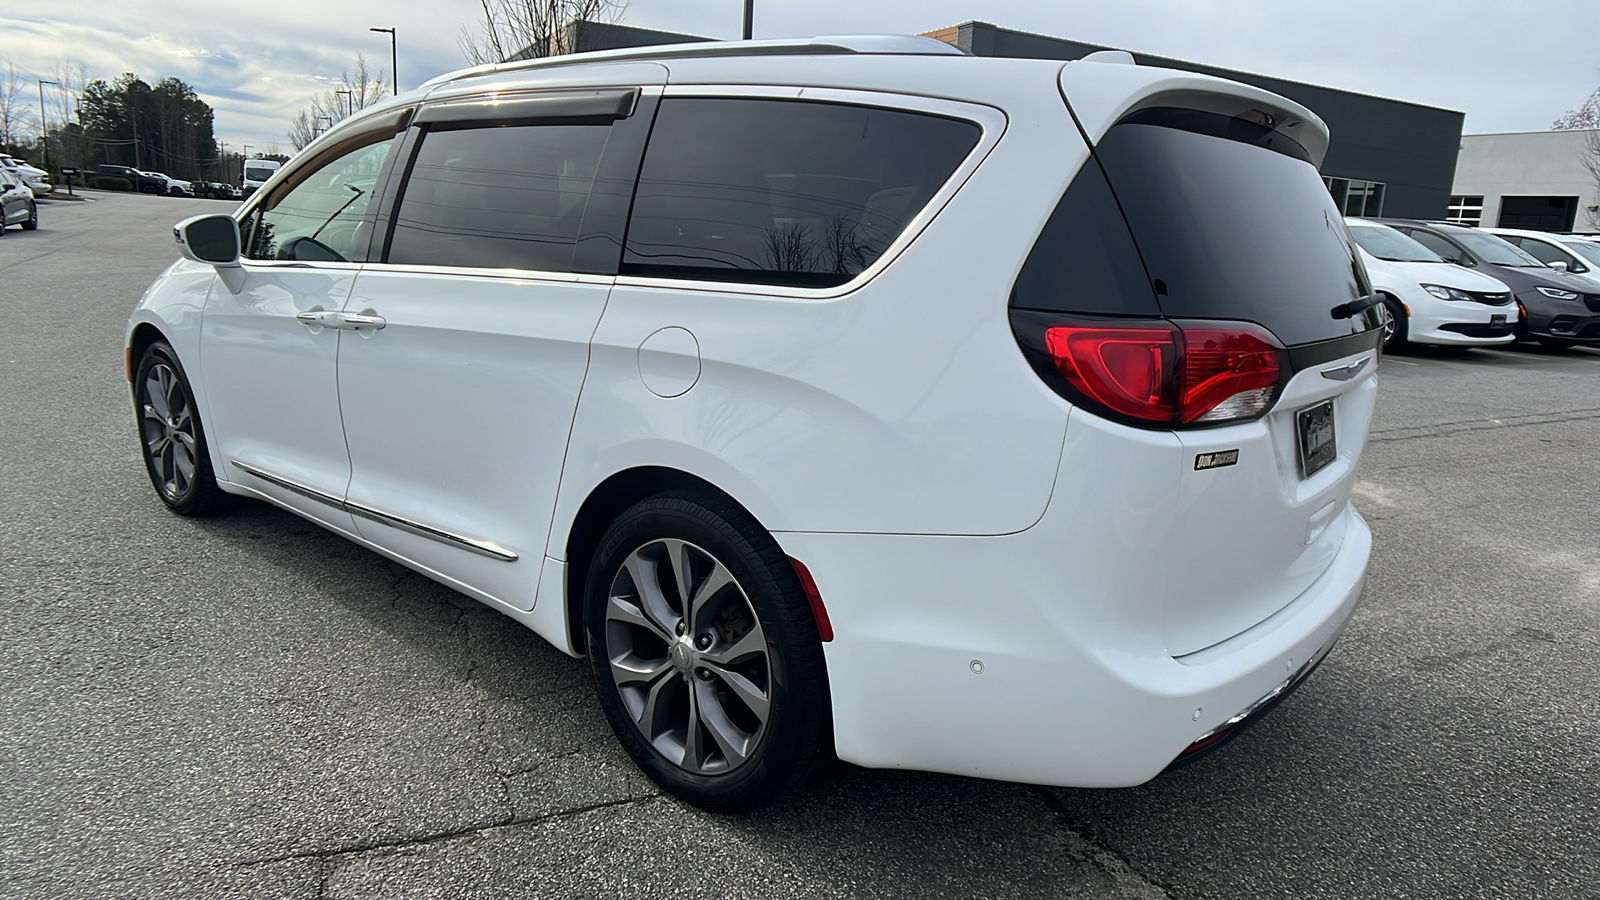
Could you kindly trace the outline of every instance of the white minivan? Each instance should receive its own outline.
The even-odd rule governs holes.
[[[800,782],[820,758],[1053,785],[1133,786],[1219,746],[1302,683],[1344,631],[1364,589],[1372,536],[1350,499],[1376,400],[1380,305],[1318,170],[1329,136],[1316,115],[1279,95],[1209,76],[1134,65],[1124,53],[1076,61],[975,58],[928,38],[872,36],[629,49],[491,66],[455,73],[345,120],[296,156],[232,216],[197,216],[174,229],[183,256],[143,296],[127,326],[128,374],[146,468],[162,501],[181,515],[214,513],[228,494],[270,501],[496,608],[591,665],[601,708],[627,751],[666,791],[712,810],[747,809]]]
[[[1500,279],[1448,262],[1412,237],[1381,223],[1351,217],[1346,221],[1376,292],[1381,296],[1385,348],[1394,348],[1410,342],[1437,345],[1497,345],[1513,343],[1518,312],[1511,289]]]

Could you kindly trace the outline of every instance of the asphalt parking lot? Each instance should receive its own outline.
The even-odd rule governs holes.
[[[838,766],[778,807],[745,817],[714,817],[660,796],[615,746],[584,668],[496,613],[283,512],[252,502],[211,520],[182,520],[163,509],[141,469],[123,375],[122,326],[139,293],[175,255],[169,225],[186,215],[232,208],[221,202],[91,193],[97,203],[42,203],[39,232],[7,231],[0,247],[0,709],[0,898],[708,897],[1600,897],[1600,494],[1600,351],[1524,349],[1413,352],[1384,361],[1378,413],[1356,496],[1376,535],[1369,591],[1346,636],[1312,680],[1257,727],[1211,757],[1134,790],[1062,790]]]

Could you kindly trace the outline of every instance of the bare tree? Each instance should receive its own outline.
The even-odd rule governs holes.
[[[28,104],[28,89],[31,85],[16,68],[9,58],[0,57],[4,65],[4,71],[0,73],[0,147],[8,147],[24,143],[24,139],[30,137],[35,133],[37,121],[30,111]]]
[[[818,245],[810,234],[810,228],[805,223],[791,222],[769,226],[763,233],[763,252],[768,270],[786,272],[812,272],[817,270]]]
[[[479,0],[482,16],[473,26],[463,26],[458,43],[467,60],[474,65],[503,62],[508,60],[546,57],[582,51],[589,48],[582,46],[581,29],[574,27],[577,22],[616,23],[627,10],[627,0]]]
[[[1600,89],[1596,89],[1580,107],[1569,110],[1551,124],[1551,130],[1571,130],[1600,128]]]
[[[299,110],[291,121],[287,136],[296,151],[302,149],[326,128],[320,127],[319,120],[327,120],[330,127],[357,111],[376,104],[391,96],[392,90],[388,81],[388,73],[382,69],[370,70],[363,55],[358,55],[354,69],[342,70],[337,86],[313,97],[310,106]]]

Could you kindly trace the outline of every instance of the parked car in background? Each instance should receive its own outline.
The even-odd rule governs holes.
[[[8,226],[19,225],[25,230],[36,230],[39,223],[36,199],[31,190],[6,169],[0,167],[0,234]]]
[[[233,199],[239,199],[239,191],[235,186],[219,182],[203,181],[195,181],[193,187],[195,196],[204,198],[228,200]]]
[[[281,168],[282,164],[274,160],[258,159],[248,159],[244,161],[242,187],[242,194],[245,198],[249,197]]]
[[[1514,334],[1520,339],[1532,339],[1553,347],[1568,347],[1579,344],[1600,346],[1600,291],[1584,276],[1553,269],[1521,248],[1481,229],[1450,223],[1385,218],[1380,220],[1417,240],[1448,261],[1489,274],[1510,287],[1518,305],[1519,320]]]
[[[14,179],[24,184],[36,198],[48,196],[54,189],[45,170],[32,166],[7,154],[0,153],[0,168],[9,172]]]
[[[129,166],[102,164],[96,167],[93,174],[98,179],[121,179],[128,184],[128,189],[141,193],[166,194],[167,184],[165,179]]]
[[[591,667],[602,708],[623,747],[667,792],[714,810],[746,809],[797,783],[832,750],[851,763],[1057,785],[1132,786],[1220,746],[1305,681],[1343,631],[1363,595],[1372,539],[1350,501],[1376,400],[1381,317],[1318,167],[1329,141],[1324,123],[1296,102],[1218,77],[1112,62],[972,58],[931,38],[870,36],[605,52],[458,72],[344,120],[234,214],[189,218],[175,230],[183,255],[140,300],[127,325],[130,394],[151,486],[175,513],[204,515],[228,492],[269,500],[512,615]]]
[[[188,181],[174,178],[164,173],[150,173],[156,176],[165,179],[167,183],[166,195],[170,196],[191,197],[195,196],[193,185]]]
[[[1408,342],[1444,345],[1490,345],[1512,343],[1518,314],[1508,285],[1492,277],[1448,262],[1416,240],[1388,226],[1359,218],[1347,218],[1346,222],[1362,256],[1375,291],[1383,295],[1385,347],[1398,347]]]
[[[1512,243],[1549,266],[1584,276],[1594,283],[1595,290],[1600,291],[1600,244],[1582,237],[1527,230],[1500,228],[1481,229]]]

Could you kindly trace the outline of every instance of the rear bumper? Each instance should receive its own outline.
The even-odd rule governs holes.
[[[905,768],[1058,786],[1115,787],[1137,785],[1159,774],[1195,742],[1268,695],[1331,646],[1346,626],[1362,596],[1371,546],[1370,531],[1357,513],[1346,505],[1343,542],[1326,571],[1288,605],[1245,631],[1208,648],[1176,658],[1167,653],[1140,597],[1122,595],[1095,566],[1075,569],[1064,556],[1061,529],[1042,524],[1015,535],[992,537],[778,533],[785,551],[805,562],[816,578],[837,635],[825,648],[834,706],[835,739],[840,758],[869,767]]]

